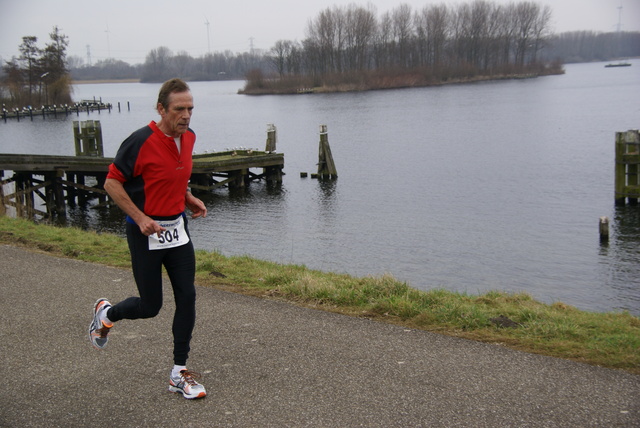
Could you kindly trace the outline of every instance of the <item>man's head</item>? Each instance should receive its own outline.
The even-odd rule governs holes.
[[[164,133],[173,137],[178,137],[188,130],[193,108],[193,99],[188,85],[181,79],[174,78],[165,82],[162,86],[159,93],[157,105],[157,110],[161,117],[158,126]]]

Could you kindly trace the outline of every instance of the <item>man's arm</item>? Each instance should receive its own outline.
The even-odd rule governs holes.
[[[128,215],[132,218],[134,222],[138,225],[141,231],[144,235],[148,236],[154,233],[158,233],[165,230],[165,228],[161,227],[157,222],[142,212],[133,202],[124,189],[123,185],[119,180],[107,178],[105,182],[104,188],[117,205]]]

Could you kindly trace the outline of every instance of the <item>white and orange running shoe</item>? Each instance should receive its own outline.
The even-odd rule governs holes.
[[[206,391],[203,385],[200,384],[195,380],[201,377],[199,373],[187,370],[181,370],[178,376],[170,375],[170,382],[169,391],[176,393],[182,393],[185,399],[189,399],[204,398],[206,395]]]
[[[101,315],[103,311],[108,310],[111,306],[110,302],[104,298],[96,300],[94,307],[93,319],[89,327],[89,340],[96,349],[102,349],[107,345],[109,331],[113,324],[108,325],[101,320]]]

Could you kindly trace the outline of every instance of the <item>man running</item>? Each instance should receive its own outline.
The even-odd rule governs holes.
[[[140,297],[130,297],[114,305],[104,298],[97,300],[88,334],[94,347],[101,349],[107,344],[109,331],[115,323],[123,319],[151,318],[158,314],[162,305],[162,266],[166,268],[173,290],[176,306],[172,328],[174,343],[174,364],[169,381],[169,390],[181,394],[188,399],[206,397],[205,387],[197,382],[199,375],[186,367],[195,320],[195,255],[187,225],[185,206],[192,212],[191,218],[206,217],[207,210],[203,202],[186,190],[192,172],[192,154],[196,136],[189,126],[194,106],[189,86],[181,79],[171,79],[161,86],[156,107],[161,119],[157,123],[153,120],[146,126],[134,132],[122,143],[109,170],[104,187],[111,198],[126,214],[126,233],[131,256],[133,274]]]

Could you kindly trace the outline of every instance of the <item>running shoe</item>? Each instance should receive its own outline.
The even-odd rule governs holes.
[[[101,349],[105,347],[107,343],[109,330],[114,324],[108,325],[100,320],[100,316],[102,312],[109,309],[111,305],[107,299],[101,298],[96,301],[94,308],[93,318],[89,328],[89,338],[93,346],[97,349]]]
[[[182,393],[185,399],[190,399],[203,398],[207,395],[204,386],[195,381],[201,377],[198,373],[187,370],[182,370],[177,377],[170,375],[170,382],[169,391],[176,393]]]

